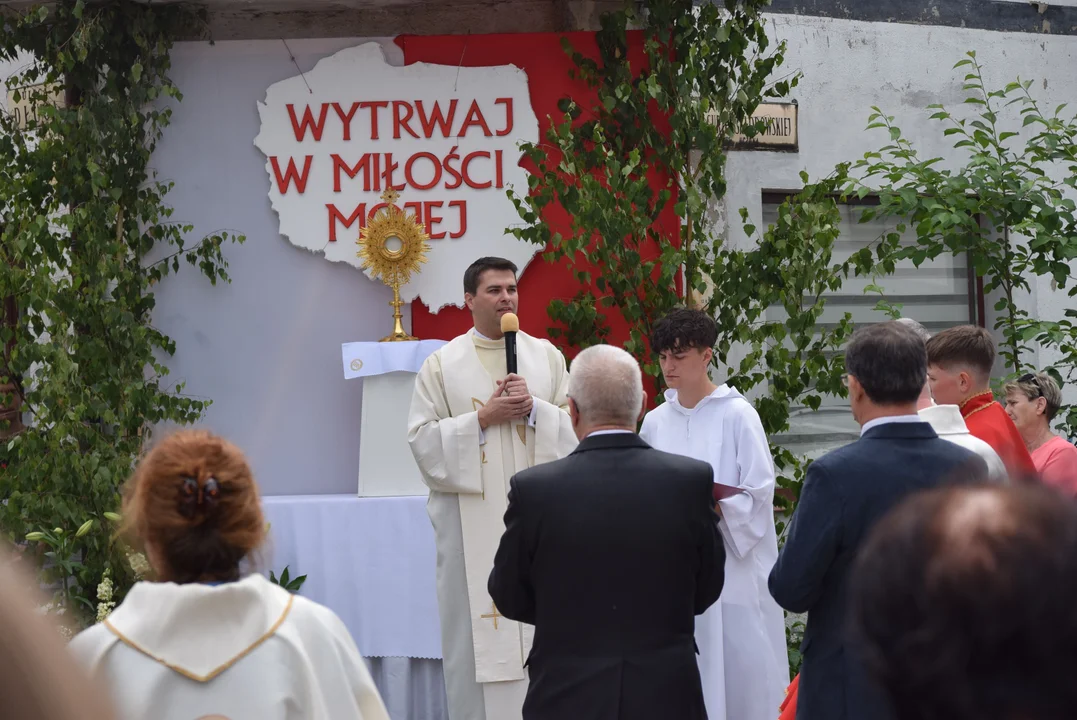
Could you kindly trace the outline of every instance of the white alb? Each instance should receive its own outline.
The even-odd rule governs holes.
[[[645,416],[640,435],[651,447],[708,462],[714,469],[714,482],[738,488],[742,491],[719,501],[720,527],[726,550],[725,585],[719,600],[696,620],[696,640],[699,651],[698,661],[709,720],[775,720],[789,680],[784,615],[769,593],[767,580],[778,554],[773,508],[775,475],[766,435],[754,407],[736,390],[723,384],[691,409],[681,406],[673,389],[665,393],[666,402]]]

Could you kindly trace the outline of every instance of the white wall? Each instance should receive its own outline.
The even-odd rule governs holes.
[[[8,104],[8,94],[6,82],[13,75],[29,66],[33,56],[23,53],[12,60],[0,60],[0,93],[0,107],[5,111],[9,111]]]
[[[194,238],[225,228],[247,235],[245,245],[225,247],[232,284],[213,287],[195,268],[184,267],[159,287],[154,324],[177,341],[177,354],[167,361],[174,379],[186,381],[186,393],[213,399],[204,425],[229,437],[247,452],[265,494],[356,493],[362,380],[344,381],[340,347],[343,342],[379,339],[391,331],[390,290],[351,267],[297,248],[279,235],[277,218],[270,205],[265,159],[252,143],[260,128],[256,105],[270,84],[295,75],[297,71],[282,40],[179,44],[173,52],[171,76],[184,95],[151,162],[161,175],[177,183],[166,199],[175,208],[174,219],[195,225]],[[309,71],[318,60],[364,39],[287,42],[301,70]],[[396,45],[384,43],[392,63],[402,64],[402,55]]]
[[[789,45],[784,70],[801,70],[804,76],[791,95],[799,102],[799,154],[737,151],[730,155],[725,217],[733,219],[728,229],[730,241],[742,247],[749,242],[738,222],[737,210],[745,206],[757,221],[761,214],[761,190],[798,189],[802,184],[797,174],[805,169],[813,181],[828,175],[840,161],[860,159],[865,151],[880,149],[889,139],[884,130],[865,131],[871,106],[879,106],[914,142],[923,159],[939,156],[956,161],[951,139],[942,135],[944,124],[930,119],[929,104],[945,104],[956,116],[964,112],[962,82],[966,69],[952,69],[968,50],[975,50],[989,89],[997,89],[1018,78],[1035,80],[1032,91],[1047,109],[1067,101],[1077,113],[1077,36],[1038,35],[891,23],[872,23],[788,15],[770,15],[774,35]],[[1062,293],[1051,290],[1049,278],[1036,281],[1029,296],[1021,300],[1035,317],[1056,318],[1073,303]],[[1053,359],[1041,353],[1040,364],[1049,364]],[[1020,118],[1014,113],[1014,130],[1020,130]],[[1077,400],[1071,388],[1066,401]]]

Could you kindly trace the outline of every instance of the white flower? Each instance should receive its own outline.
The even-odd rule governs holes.
[[[102,622],[111,612],[116,605],[112,600],[114,590],[110,574],[110,568],[106,567],[105,571],[97,588],[97,595],[99,602],[97,606],[97,612],[96,616],[97,622]]]
[[[135,575],[140,578],[145,576],[150,570],[149,564],[145,556],[141,553],[129,553],[127,556],[128,563]]]
[[[97,598],[101,601],[107,602],[112,599],[113,589],[111,579],[106,575],[99,584],[97,588]]]
[[[96,621],[99,623],[105,620],[109,615],[115,606],[115,602],[100,602],[97,607]]]

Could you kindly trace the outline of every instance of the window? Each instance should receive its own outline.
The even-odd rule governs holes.
[[[827,303],[821,319],[823,324],[835,324],[848,311],[857,327],[890,319],[875,308],[881,298],[902,306],[902,315],[916,320],[933,333],[952,326],[971,323],[982,317],[982,292],[965,256],[941,255],[917,268],[909,261],[900,262],[892,275],[879,278],[876,282],[886,293],[864,292],[865,287],[873,282],[872,278],[851,277],[845,280],[840,292],[826,295]],[[791,408],[790,429],[773,439],[795,453],[814,457],[854,440],[859,436],[859,427],[853,419],[846,398],[826,396],[818,412],[799,406]],[[860,203],[842,205],[841,234],[835,244],[833,262],[842,262],[861,249],[871,244],[884,232],[892,230],[895,222],[878,218],[863,224],[859,222],[863,208]],[[764,226],[777,222],[777,206],[785,199],[787,193],[763,193],[762,217]],[[780,319],[787,314],[782,307],[771,307],[767,313],[768,320]],[[915,242],[915,233],[907,231],[901,242],[909,244]],[[868,197],[862,204],[876,204],[878,200]]]

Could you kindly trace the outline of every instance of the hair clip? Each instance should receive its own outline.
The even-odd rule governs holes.
[[[218,481],[214,478],[210,476],[202,487],[203,500],[207,506],[211,506],[219,499],[221,491]]]
[[[189,519],[193,518],[199,511],[205,512],[219,501],[221,492],[220,483],[211,476],[201,487],[194,477],[184,477],[180,488],[181,494],[179,506],[180,512]]]

